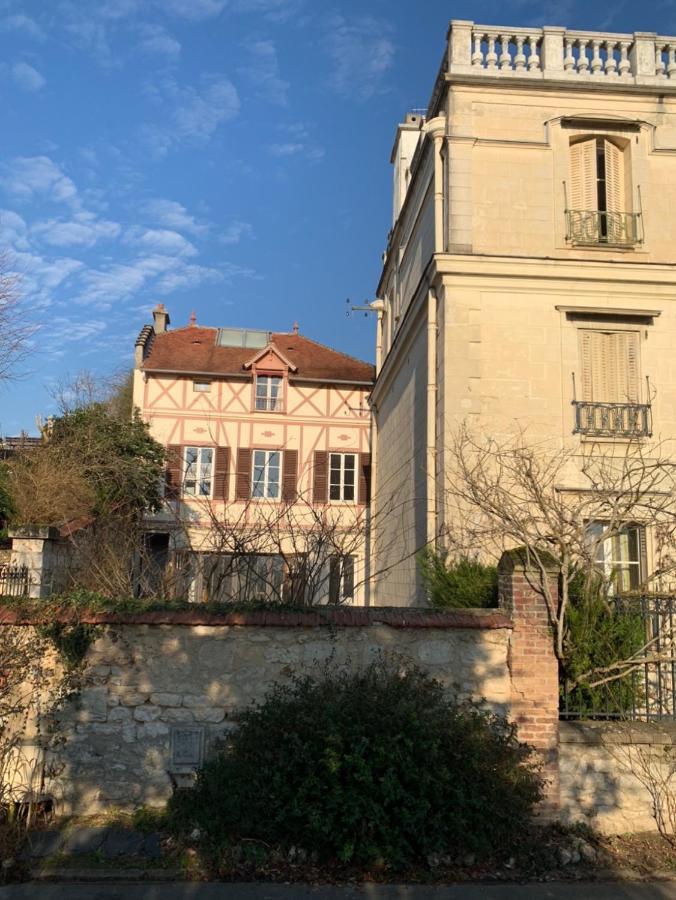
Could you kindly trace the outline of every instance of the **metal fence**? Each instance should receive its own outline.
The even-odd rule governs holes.
[[[5,564],[0,566],[0,596],[21,597],[27,596],[29,592],[29,571],[28,566],[24,565],[19,566],[15,565]]]
[[[573,400],[573,404],[575,408],[575,433],[588,435],[616,437],[620,436],[635,437],[650,436],[652,433],[651,404],[627,403],[614,403],[581,401]]]
[[[624,657],[630,661],[623,669],[623,675],[593,687],[582,685],[570,688],[562,678],[560,718],[565,719],[622,720],[650,721],[663,720],[676,720],[676,596],[650,596],[619,598],[615,601],[615,637],[610,639],[606,667],[611,663],[613,640],[623,643]]]

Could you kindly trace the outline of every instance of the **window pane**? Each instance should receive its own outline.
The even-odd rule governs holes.
[[[334,486],[333,482],[330,487],[329,494],[329,500],[340,500],[340,488],[339,484]]]
[[[197,448],[193,447],[186,447],[186,461],[188,465],[197,461],[198,453]]]
[[[201,458],[202,464],[210,466],[212,461],[213,451],[211,448],[203,448],[201,452]]]
[[[210,496],[210,488],[211,484],[210,480],[202,479],[200,482],[200,496]]]
[[[270,467],[274,467],[279,468],[280,462],[280,452],[269,452],[269,463]]]
[[[346,454],[344,458],[345,464],[346,475],[349,470],[354,474],[355,464],[355,454]]]
[[[347,483],[344,487],[344,495],[343,499],[347,501],[353,501],[355,498],[355,490],[353,485],[347,485]]]
[[[268,488],[267,497],[272,499],[276,499],[279,495],[279,483],[271,480],[268,484]]]

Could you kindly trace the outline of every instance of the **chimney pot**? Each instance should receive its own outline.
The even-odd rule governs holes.
[[[170,318],[168,313],[165,309],[164,304],[158,303],[153,310],[154,331],[157,335],[167,331],[167,327],[170,323]]]

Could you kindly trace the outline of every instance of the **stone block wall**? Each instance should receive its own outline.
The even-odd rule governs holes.
[[[84,689],[62,712],[61,722],[66,740],[47,765],[55,773],[46,786],[61,813],[91,814],[115,807],[129,809],[142,804],[164,804],[176,784],[185,781],[206,752],[236,726],[237,711],[262,698],[274,682],[289,680],[293,674],[308,671],[330,659],[357,667],[385,653],[418,664],[460,697],[484,698],[489,707],[507,714],[510,702],[509,674],[506,663],[511,629],[509,620],[497,611],[437,614],[424,611],[346,609],[323,621],[314,614],[252,614],[213,617],[190,612],[168,616],[147,615],[130,622],[108,620],[88,655]]]
[[[665,786],[673,796],[676,791],[676,755],[676,726],[672,723],[648,724],[642,723],[562,722],[560,728],[559,760],[561,817],[564,822],[583,821],[606,833],[654,831],[656,827],[651,788]],[[669,777],[671,769],[675,774]]]

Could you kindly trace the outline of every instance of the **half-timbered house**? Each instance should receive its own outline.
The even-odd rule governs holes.
[[[136,342],[134,401],[155,438],[167,447],[167,471],[164,509],[147,521],[146,550],[163,572],[173,571],[178,589],[195,601],[218,599],[365,603],[368,566],[366,543],[370,482],[370,415],[368,399],[374,378],[373,366],[303,336],[296,325],[290,333],[199,326],[193,317],[188,326],[170,330],[168,312],[159,304],[153,312],[154,324],[144,326]]]

